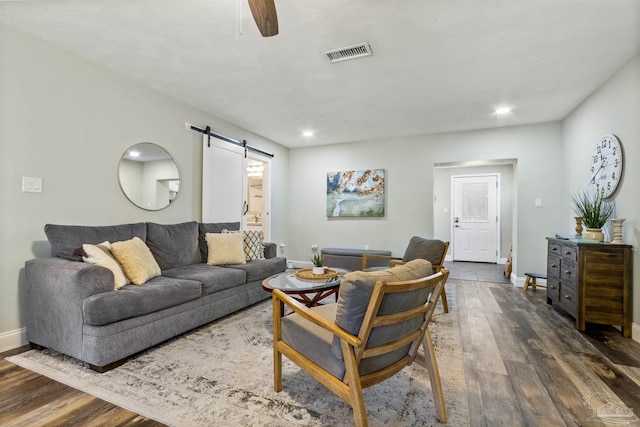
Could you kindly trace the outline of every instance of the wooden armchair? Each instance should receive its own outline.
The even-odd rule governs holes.
[[[356,426],[367,426],[368,422],[362,389],[378,383],[396,374],[415,360],[428,370],[438,419],[445,423],[447,418],[439,373],[434,348],[428,328],[432,315],[449,273],[446,269],[431,276],[431,265],[424,260],[416,260],[394,269],[376,272],[349,272],[343,279],[337,303],[308,308],[277,289],[273,293],[274,372],[274,388],[276,392],[282,391],[282,354],[288,358],[353,407]],[[294,311],[284,317],[284,305]],[[419,346],[423,348],[424,355],[418,355]]]
[[[445,259],[449,246],[449,242],[433,239],[427,239],[416,236],[411,238],[403,258],[397,257],[368,254],[364,254],[362,258],[362,270],[365,271],[384,268],[385,267],[377,267],[369,268],[367,264],[369,259],[389,259],[389,267],[400,265],[412,260],[422,258],[431,262],[434,273],[440,271],[444,266]],[[448,303],[445,290],[443,288],[442,295],[442,301],[444,312],[448,314]]]

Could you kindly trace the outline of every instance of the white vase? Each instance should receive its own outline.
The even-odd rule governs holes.
[[[317,275],[319,275],[324,274],[325,270],[324,271],[324,267],[321,266],[321,267],[314,266],[312,269],[312,274]]]
[[[601,228],[589,228],[587,227],[582,236],[585,239],[594,240],[602,242],[604,241],[604,233],[603,233]]]
[[[613,244],[624,244],[622,228],[622,223],[626,220],[624,219],[616,218],[618,219],[611,219],[611,221],[613,225],[613,238],[611,242]]]

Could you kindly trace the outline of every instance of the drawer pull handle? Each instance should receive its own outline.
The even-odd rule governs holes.
[[[557,251],[557,249],[558,248],[554,247],[550,250],[555,251]]]
[[[553,268],[557,268],[558,266],[554,264],[552,264],[551,267]]]
[[[570,300],[571,300],[571,297],[569,295],[565,294],[564,297],[565,299]]]
[[[571,271],[567,270],[565,272],[566,275],[571,275]]]
[[[549,289],[556,289],[556,287],[557,286],[553,285],[548,286],[551,288]]]
[[[570,255],[573,253],[569,251],[567,251],[566,250],[565,255]]]

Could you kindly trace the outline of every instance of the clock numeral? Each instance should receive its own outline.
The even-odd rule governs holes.
[[[615,156],[616,155],[617,147],[614,146],[613,151],[613,155]]]
[[[616,158],[615,161],[615,167],[617,168],[619,164],[619,159]]]
[[[615,172],[613,172],[611,177],[614,181],[616,178]]]
[[[607,184],[607,190],[610,191],[611,189],[611,184],[609,181]]]
[[[601,147],[602,146],[598,145],[596,150],[597,154],[601,154]]]
[[[597,155],[593,155],[595,156],[592,156],[592,163],[594,163],[594,164],[598,162],[599,159]]]

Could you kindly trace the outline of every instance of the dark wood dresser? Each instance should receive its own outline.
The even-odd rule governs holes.
[[[631,246],[583,241],[579,239],[568,239],[548,238],[547,279],[547,302],[566,311],[576,319],[576,328],[583,332],[587,322],[621,326],[623,337],[631,337],[631,282],[632,278],[631,263]]]

